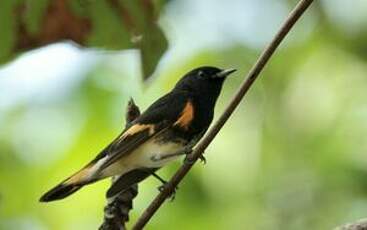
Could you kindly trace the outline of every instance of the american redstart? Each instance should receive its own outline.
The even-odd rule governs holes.
[[[43,195],[40,199],[41,202],[46,202],[63,199],[86,185],[108,177],[121,175],[113,184],[107,193],[108,198],[122,191],[152,175],[155,171],[184,154],[196,144],[207,130],[213,119],[215,105],[224,81],[229,74],[233,73],[236,69],[228,69],[224,70],[214,67],[205,66],[194,69],[181,78],[171,91],[157,100],[144,112],[127,126],[123,132],[111,143],[93,160],[80,170]]]

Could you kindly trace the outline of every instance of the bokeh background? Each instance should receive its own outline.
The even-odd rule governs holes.
[[[197,164],[180,185],[174,202],[166,202],[149,224],[148,229],[331,229],[337,225],[367,216],[367,1],[317,0],[291,32],[242,103],[206,151],[207,165]],[[262,0],[235,0],[219,1],[174,0],[164,3],[159,18],[159,24],[168,40],[169,45],[153,74],[147,81],[143,81],[139,54],[136,50],[108,51],[101,49],[83,49],[68,41],[25,52],[0,68],[0,229],[35,230],[96,229],[102,221],[105,202],[104,194],[110,183],[108,180],[89,186],[63,201],[47,204],[37,203],[41,194],[90,160],[123,129],[125,107],[131,96],[142,109],[168,91],[183,74],[193,68],[202,65],[237,68],[238,72],[226,82],[216,109],[216,118],[220,114],[264,46],[272,37],[296,1]],[[131,217],[132,223],[156,195],[159,182],[151,178],[141,184]],[[158,172],[161,176],[169,178],[182,162],[177,162]]]

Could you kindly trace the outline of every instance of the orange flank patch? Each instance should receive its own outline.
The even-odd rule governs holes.
[[[138,133],[143,131],[147,129],[149,129],[149,133],[151,136],[154,132],[154,125],[152,124],[136,124],[132,126],[122,134],[121,139],[122,139],[128,136],[131,136]]]
[[[189,127],[189,126],[194,118],[194,109],[193,105],[191,101],[188,101],[185,106],[180,116],[177,121],[176,121],[174,125],[177,125],[185,129],[188,129]]]

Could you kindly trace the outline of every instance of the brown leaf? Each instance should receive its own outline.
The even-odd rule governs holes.
[[[4,31],[8,37],[14,39],[10,42],[5,39],[0,40],[0,47],[6,47],[0,53],[0,60],[4,61],[8,61],[18,53],[61,41],[70,40],[84,47],[96,47],[106,49],[115,50],[135,48],[141,50],[141,56],[144,79],[148,78],[154,71],[157,64],[160,58],[167,48],[167,41],[162,31],[156,23],[159,15],[157,1],[145,0],[49,0],[40,15],[36,18],[36,10],[43,1],[36,1],[26,0],[15,3],[10,0],[2,0],[0,3],[0,13],[2,8],[6,10],[12,10],[12,18],[0,24],[4,24],[6,29]],[[36,29],[29,27],[32,23],[37,25]]]

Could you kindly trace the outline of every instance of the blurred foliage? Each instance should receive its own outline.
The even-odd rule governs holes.
[[[277,229],[281,230],[316,229],[328,229],[366,216],[367,210],[367,99],[367,46],[364,39],[367,35],[367,8],[364,0],[359,1],[360,6],[352,8],[354,15],[348,11],[349,2],[326,0],[314,5],[305,15],[273,58],[247,96],[206,152],[207,165],[197,164],[179,187],[175,201],[164,204],[146,229]],[[124,107],[131,95],[143,110],[154,100],[169,90],[183,74],[192,68],[202,65],[212,65],[224,67],[237,67],[240,71],[226,81],[216,109],[216,115],[220,114],[242,80],[244,74],[257,57],[260,49],[245,42],[227,40],[213,46],[195,47],[200,40],[209,40],[202,25],[199,30],[186,35],[191,42],[186,44],[185,50],[195,46],[194,53],[164,62],[165,66],[159,73],[159,78],[142,86],[127,62],[131,57],[116,54],[102,58],[88,67],[74,87],[56,97],[50,97],[57,91],[49,93],[49,97],[35,95],[5,108],[0,101],[0,220],[0,229],[95,229],[101,223],[105,201],[104,194],[109,184],[108,180],[91,185],[65,200],[49,204],[38,204],[38,198],[42,193],[87,162],[123,129]],[[135,220],[157,193],[158,182],[153,178],[142,183],[138,197],[134,203],[131,222]],[[168,179],[181,162],[177,162],[160,171],[160,175]],[[177,13],[177,6],[184,6],[189,1],[172,1],[167,10]],[[233,16],[238,24],[244,23],[230,11],[223,20],[229,20]],[[175,27],[166,26],[165,32],[174,38]],[[264,8],[269,1],[251,1],[251,5],[259,4]],[[206,5],[205,12],[220,3],[214,1],[211,6]],[[14,98],[17,90],[21,82],[14,84]],[[219,20],[210,22],[213,27],[217,28]],[[178,14],[165,20],[178,20]],[[275,16],[271,14],[265,20],[272,21]],[[341,4],[340,8],[331,8],[333,4]],[[231,37],[226,29],[222,36]],[[296,1],[285,1],[291,6]],[[186,19],[196,12],[190,11]],[[199,20],[195,18],[195,23],[200,24]]]
[[[2,28],[0,43],[0,63],[8,61],[20,52],[22,52],[42,46],[66,40],[70,40],[79,45],[90,48],[100,48],[112,50],[131,49],[139,49],[141,53],[141,60],[144,79],[151,76],[160,58],[167,48],[167,41],[162,31],[157,24],[157,20],[160,10],[163,5],[163,1],[143,0],[103,0],[99,1],[95,0],[79,0],[75,1],[65,0],[41,0],[37,1],[27,0],[4,0],[0,2],[0,28]]]

